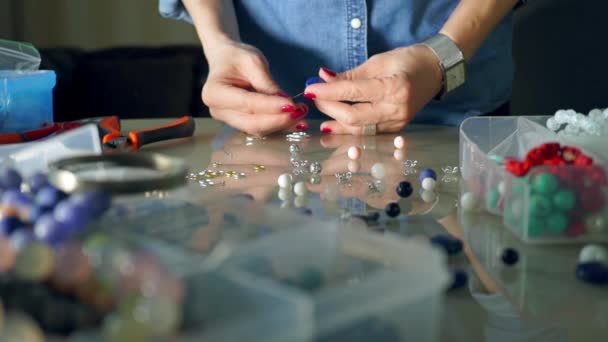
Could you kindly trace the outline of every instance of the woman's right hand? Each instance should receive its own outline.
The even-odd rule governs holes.
[[[203,88],[202,95],[203,102],[208,106],[212,117],[246,133],[258,136],[263,136],[274,132],[291,129],[308,129],[308,124],[302,119],[308,112],[308,107],[303,103],[295,104],[287,94],[283,93],[271,76],[267,60],[259,50],[252,46],[234,41],[228,41],[218,45],[206,55],[209,67],[209,75]]]

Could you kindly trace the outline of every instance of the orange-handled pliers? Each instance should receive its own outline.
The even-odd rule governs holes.
[[[195,123],[192,117],[188,116],[184,116],[178,120],[169,124],[157,127],[134,131],[129,132],[128,134],[124,135],[118,130],[106,134],[102,139],[102,143],[106,148],[115,149],[127,149],[135,151],[147,144],[168,140],[192,137],[195,130]]]

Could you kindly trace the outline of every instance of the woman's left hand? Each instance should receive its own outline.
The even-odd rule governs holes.
[[[377,124],[377,132],[397,132],[403,129],[426,104],[440,91],[442,83],[442,71],[437,57],[428,47],[418,44],[375,55],[357,68],[335,75],[323,68],[319,70],[319,76],[327,83],[319,83],[308,86],[305,90],[305,97],[314,100],[316,107],[322,112],[336,120],[324,122],[321,126],[321,130],[326,133],[362,135],[364,125]]]

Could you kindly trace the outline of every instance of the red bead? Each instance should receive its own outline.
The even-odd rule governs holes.
[[[545,159],[543,162],[544,165],[563,165],[567,164],[558,156],[556,156],[549,159]]]
[[[604,195],[600,187],[593,186],[589,186],[582,191],[578,197],[581,209],[588,213],[592,213],[596,212],[600,210],[604,207],[605,201]]]
[[[576,158],[580,155],[582,154],[580,150],[580,149],[574,147],[568,146],[564,146],[561,150],[562,159],[567,163],[573,163]]]
[[[579,154],[574,160],[574,165],[583,166],[592,165],[593,161],[593,159],[583,154]]]
[[[575,220],[566,231],[566,235],[567,235],[571,237],[576,237],[585,234],[586,231],[585,226],[583,222],[579,220]]]
[[[559,155],[560,151],[560,144],[555,142],[553,143],[549,143],[541,144],[538,148],[542,153],[545,159],[549,159]]]
[[[608,181],[608,179],[605,172],[603,168],[598,166],[593,165],[588,168],[587,174],[591,181],[600,185],[607,185]]]
[[[530,165],[528,161],[521,162],[513,158],[506,158],[504,164],[507,171],[517,177],[521,177],[527,174],[530,168]]]

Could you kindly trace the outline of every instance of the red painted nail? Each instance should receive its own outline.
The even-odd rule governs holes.
[[[335,77],[337,74],[334,72],[324,67],[321,67],[321,70],[327,74],[332,77]]]
[[[277,95],[282,97],[289,98],[290,96],[288,94],[281,90],[281,91],[278,92]]]
[[[304,93],[304,97],[310,100],[314,100],[316,97],[317,96],[313,93]]]
[[[282,107],[281,108],[281,112],[286,113],[291,113],[295,111],[296,111],[296,107],[292,105],[286,105]]]
[[[307,130],[309,128],[308,125],[304,124],[299,124],[295,126],[296,130]]]
[[[331,133],[332,131],[330,128],[326,127],[325,127],[321,129],[321,132],[324,133]]]
[[[298,119],[307,114],[308,113],[302,110],[298,109],[296,111],[290,114],[291,119]]]

